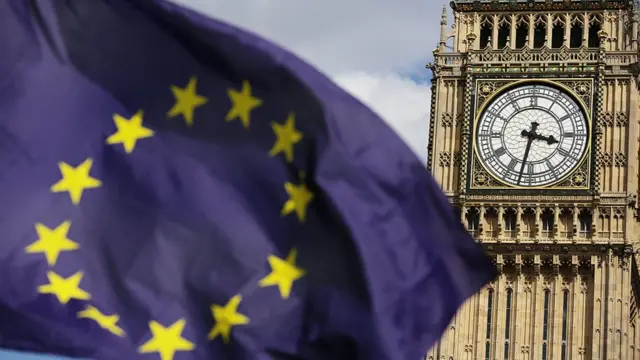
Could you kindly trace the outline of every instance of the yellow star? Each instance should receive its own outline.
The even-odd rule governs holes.
[[[289,198],[284,205],[281,211],[281,215],[287,215],[295,211],[300,222],[304,222],[308,205],[313,198],[313,194],[309,190],[305,184],[295,185],[287,181],[284,186]]]
[[[48,271],[47,276],[49,280],[49,284],[38,286],[38,292],[44,294],[54,294],[62,304],[67,304],[72,299],[85,300],[89,300],[92,296],[87,292],[78,287],[83,277],[83,272],[78,272],[67,278],[64,278],[52,271]]]
[[[75,168],[64,162],[60,162],[58,166],[62,175],[62,179],[50,187],[53,193],[68,191],[72,202],[75,205],[79,204],[84,190],[86,189],[97,188],[102,184],[100,180],[93,178],[89,175],[93,162],[92,158],[89,158]]]
[[[182,333],[186,324],[186,320],[181,318],[168,327],[166,327],[155,321],[149,321],[149,327],[153,337],[138,348],[138,353],[148,353],[155,352],[159,353],[161,360],[173,360],[176,351],[191,351],[195,348],[195,344],[182,337]]]
[[[121,143],[125,150],[125,152],[129,154],[133,151],[137,141],[146,138],[153,136],[154,132],[150,129],[146,128],[142,126],[143,118],[143,111],[140,110],[130,118],[132,119],[127,119],[118,114],[113,114],[113,119],[117,128],[116,132],[107,138],[106,143],[112,145]]]
[[[252,96],[251,91],[251,86],[248,81],[244,81],[241,92],[233,89],[228,89],[228,95],[232,103],[232,106],[226,116],[226,121],[231,121],[240,118],[244,128],[248,128],[250,125],[250,114],[252,110],[258,107],[262,104],[262,100]]]
[[[265,287],[277,285],[279,289],[282,299],[288,299],[290,295],[293,284],[296,280],[302,278],[305,274],[304,270],[296,266],[296,259],[297,253],[296,249],[292,249],[285,260],[282,259],[274,255],[269,255],[268,259],[271,269],[271,273],[266,276],[259,281],[259,287]]]
[[[119,316],[114,314],[115,315],[106,315],[101,312],[95,306],[88,305],[85,310],[80,311],[76,314],[78,318],[84,318],[89,319],[94,321],[102,328],[117,336],[122,337],[126,334],[117,324],[119,320]]]
[[[71,251],[79,249],[79,244],[67,238],[67,235],[71,225],[70,221],[65,221],[53,230],[40,223],[36,223],[35,228],[38,235],[38,240],[37,240],[25,248],[26,252],[31,254],[38,253],[44,253],[49,266],[52,266],[56,264],[59,254],[63,251]]]
[[[298,132],[295,128],[295,114],[290,113],[284,125],[272,121],[272,128],[277,137],[276,141],[269,154],[270,156],[274,156],[280,153],[284,153],[287,162],[291,162],[293,159],[293,146],[300,141],[303,137],[302,133]]]
[[[249,318],[243,314],[236,312],[242,299],[241,295],[234,295],[225,306],[221,306],[214,304],[210,307],[215,321],[214,326],[208,335],[208,340],[213,340],[221,334],[224,343],[229,343],[230,339],[230,334],[233,326],[240,325],[245,325],[249,323]]]
[[[207,98],[197,94],[196,89],[197,83],[197,79],[195,76],[190,78],[189,82],[185,88],[181,88],[175,85],[171,87],[176,103],[167,114],[169,118],[182,115],[188,127],[193,125],[193,120],[194,112],[196,108],[205,104],[209,101]]]

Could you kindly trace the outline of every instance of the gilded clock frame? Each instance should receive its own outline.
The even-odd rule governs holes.
[[[472,144],[469,148],[469,159],[467,163],[467,182],[466,187],[469,193],[481,193],[485,190],[501,190],[519,192],[538,192],[546,190],[558,190],[574,192],[585,192],[591,190],[593,160],[594,154],[592,145],[595,128],[592,119],[594,111],[596,93],[595,88],[595,82],[593,78],[573,77],[516,79],[502,78],[476,78],[473,85],[471,121],[469,125],[469,134],[472,138]],[[560,89],[570,96],[578,105],[583,112],[587,123],[588,134],[586,148],[576,166],[567,174],[553,183],[540,186],[518,186],[507,184],[500,179],[491,175],[479,158],[478,154],[476,133],[479,119],[486,108],[498,96],[511,89],[522,86],[535,84],[543,84]],[[575,184],[574,178],[584,177],[582,184]],[[476,181],[481,177],[485,177],[485,181]]]

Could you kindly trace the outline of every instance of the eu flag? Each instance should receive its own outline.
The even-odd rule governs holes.
[[[459,306],[495,275],[492,264],[461,226],[445,197],[418,159],[380,119],[308,65],[263,39],[160,0],[0,0],[0,328],[0,348],[100,359],[417,359],[439,338]]]

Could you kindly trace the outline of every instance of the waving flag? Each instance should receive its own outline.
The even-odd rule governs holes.
[[[0,32],[0,41],[0,348],[100,359],[418,359],[441,335],[460,304],[494,276],[492,264],[464,230],[439,189],[421,163],[384,122],[304,62],[256,36],[159,0],[0,0]]]

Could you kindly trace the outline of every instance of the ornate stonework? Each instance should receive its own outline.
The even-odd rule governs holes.
[[[455,11],[464,12],[476,11],[481,12],[523,11],[574,10],[608,10],[629,9],[631,1],[625,0],[618,0],[596,1],[592,0],[572,1],[566,1],[560,2],[547,0],[546,2],[530,1],[526,2],[514,1],[505,2],[496,0],[453,0],[450,5]]]
[[[441,24],[441,38],[429,68],[433,71],[428,166],[455,208],[463,224],[493,259],[500,275],[462,307],[440,341],[426,355],[425,359],[587,360],[640,358],[640,331],[636,331],[640,283],[637,262],[640,252],[640,218],[638,202],[640,165],[639,158],[640,138],[639,123],[640,95],[638,80],[640,75],[638,13],[635,2],[625,0],[529,1],[457,0],[452,2],[455,23],[448,27],[446,19]],[[567,177],[543,188],[522,188],[506,185],[481,165],[475,150],[477,120],[483,110],[510,87],[529,81],[550,84],[565,91],[582,104],[589,122],[589,147]]]

